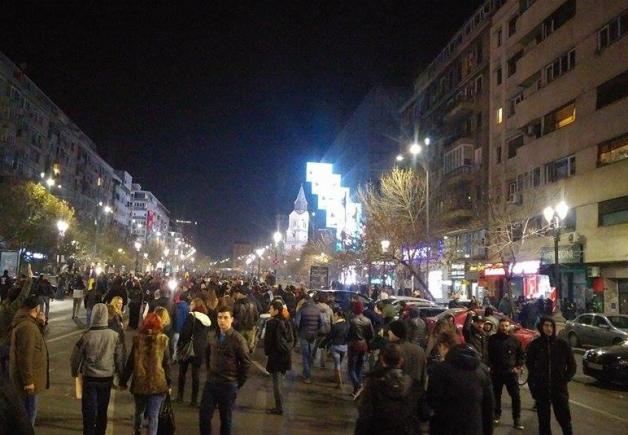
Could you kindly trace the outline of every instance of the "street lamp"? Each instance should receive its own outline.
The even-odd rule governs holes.
[[[57,228],[59,232],[59,236],[57,244],[57,256],[56,260],[57,272],[58,274],[59,269],[59,265],[61,261],[61,241],[69,227],[69,223],[63,220],[58,220],[56,224]]]
[[[56,181],[52,178],[48,178],[46,181],[47,186],[50,188],[52,188],[54,186],[55,182]]]
[[[551,229],[554,240],[554,278],[556,290],[556,297],[558,306],[560,306],[562,295],[562,287],[559,260],[559,243],[560,239],[562,222],[567,216],[569,209],[567,205],[564,201],[560,201],[555,207],[549,206],[544,209],[543,214]]]
[[[385,254],[388,252],[390,245],[390,241],[388,240],[383,240],[379,243],[381,244],[381,249],[383,254]],[[382,285],[385,286],[386,280],[386,269],[387,263],[385,259],[384,260],[383,268],[382,281]]]
[[[258,268],[257,277],[258,283],[260,279],[261,265],[261,257],[265,251],[266,248],[262,247],[255,250],[255,252],[258,258]]]
[[[275,246],[278,246],[282,239],[282,234],[278,231],[274,233],[273,237],[274,243],[275,241]]]
[[[135,272],[138,273],[139,271],[139,254],[142,247],[142,246],[141,242],[135,240],[134,245],[136,251],[135,268]]]
[[[396,161],[399,162],[403,161],[404,160],[404,156],[402,154],[398,154],[396,157]]]
[[[422,146],[415,142],[409,147],[409,151],[414,157],[422,152]]]

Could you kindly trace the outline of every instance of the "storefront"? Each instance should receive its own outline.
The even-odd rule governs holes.
[[[509,265],[505,265],[501,263],[486,264],[479,274],[479,286],[483,288],[484,294],[490,298],[493,303],[497,303],[508,291],[507,283],[509,277],[510,293],[514,299],[520,298],[527,299],[542,297],[546,298],[551,296],[552,289],[548,275],[540,273],[541,262],[537,260],[531,261],[523,261]]]
[[[559,246],[558,252],[561,297],[564,301],[575,303],[578,310],[583,311],[592,299],[593,293],[591,284],[587,279],[587,266],[582,262],[583,254],[583,248],[581,244],[572,244],[570,245]],[[552,287],[556,287],[555,278],[555,253],[554,248],[543,248],[541,252],[541,260],[540,273],[549,277],[549,282]]]

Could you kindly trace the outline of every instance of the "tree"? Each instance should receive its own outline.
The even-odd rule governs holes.
[[[427,187],[425,174],[413,170],[396,168],[381,177],[378,185],[369,184],[359,189],[358,194],[362,205],[365,222],[363,235],[365,255],[369,262],[376,260],[392,263],[401,267],[414,276],[425,295],[431,297],[426,282],[427,249],[426,212]],[[383,253],[381,243],[384,239],[390,242],[389,248]]]
[[[56,248],[59,238],[59,234],[55,223],[59,220],[65,220],[69,225],[69,230],[67,236],[77,227],[73,209],[66,202],[55,197],[42,185],[31,182],[0,183],[0,243],[10,249],[29,248],[49,252]]]

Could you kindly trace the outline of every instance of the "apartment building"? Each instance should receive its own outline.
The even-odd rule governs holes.
[[[564,220],[559,247],[562,297],[581,306],[599,302],[607,313],[628,313],[628,97],[628,20],[628,0],[509,0],[494,14],[490,31],[490,82],[489,189],[495,200],[506,202],[511,213],[528,216],[542,225],[544,208],[564,199],[570,212]],[[553,240],[549,235],[528,240],[524,248],[519,247],[517,262],[523,266],[517,294],[537,296],[549,285],[535,275],[553,277]],[[485,284],[494,295],[503,292],[498,273]],[[492,260],[498,261],[496,253],[491,252]]]
[[[424,149],[414,162],[428,170],[429,181],[431,241],[430,290],[436,298],[447,297],[448,292],[455,291],[467,296],[477,294],[478,270],[486,259],[484,241],[487,224],[487,217],[484,203],[488,186],[488,162],[490,103],[489,98],[491,17],[504,1],[490,0],[482,4],[415,81],[413,95],[401,108],[403,135],[405,139],[401,151],[405,154],[410,143],[418,140]],[[410,159],[404,159],[403,164],[411,164]],[[429,137],[429,145],[423,141]]]
[[[169,230],[170,220],[170,214],[167,208],[149,191],[143,190],[139,184],[133,184],[131,197],[132,201],[131,210],[131,219],[132,228],[131,233],[134,238],[145,244],[149,241],[151,237],[160,237],[167,234]]]

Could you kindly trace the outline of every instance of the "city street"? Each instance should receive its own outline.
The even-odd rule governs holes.
[[[234,418],[234,434],[308,434],[325,432],[329,434],[351,434],[357,412],[349,395],[350,389],[347,385],[341,394],[329,380],[332,376],[332,369],[315,369],[313,385],[301,384],[297,370],[290,373],[286,382],[286,412],[283,417],[265,415],[265,409],[273,406],[271,379],[254,367],[249,381],[239,393]],[[70,375],[68,362],[72,348],[82,330],[82,323],[76,324],[71,320],[71,299],[52,302],[48,336],[51,371],[51,389],[40,396],[37,434],[59,434],[80,433],[82,426],[80,403],[74,396],[74,382]],[[581,374],[581,352],[575,357],[579,363],[578,374],[574,382],[570,383],[571,409],[576,434],[623,434],[628,423],[627,410],[627,390],[601,384]],[[133,411],[132,397],[130,393],[113,391],[109,411],[110,421],[107,434],[128,434],[132,432],[131,419]],[[177,433],[196,433],[198,418],[196,410],[185,404],[175,404]],[[536,415],[531,411],[532,401],[526,388],[522,392],[524,434],[537,434]],[[522,433],[512,429],[507,395],[504,390],[503,422],[496,428],[495,434]],[[265,365],[262,354],[259,349],[254,358],[257,363]],[[300,369],[299,355],[295,353],[293,360],[295,369]],[[558,425],[553,421],[554,433],[561,433]],[[84,309],[80,314],[84,321]],[[214,423],[218,424],[217,412]],[[175,366],[173,372],[175,376],[177,371]]]

